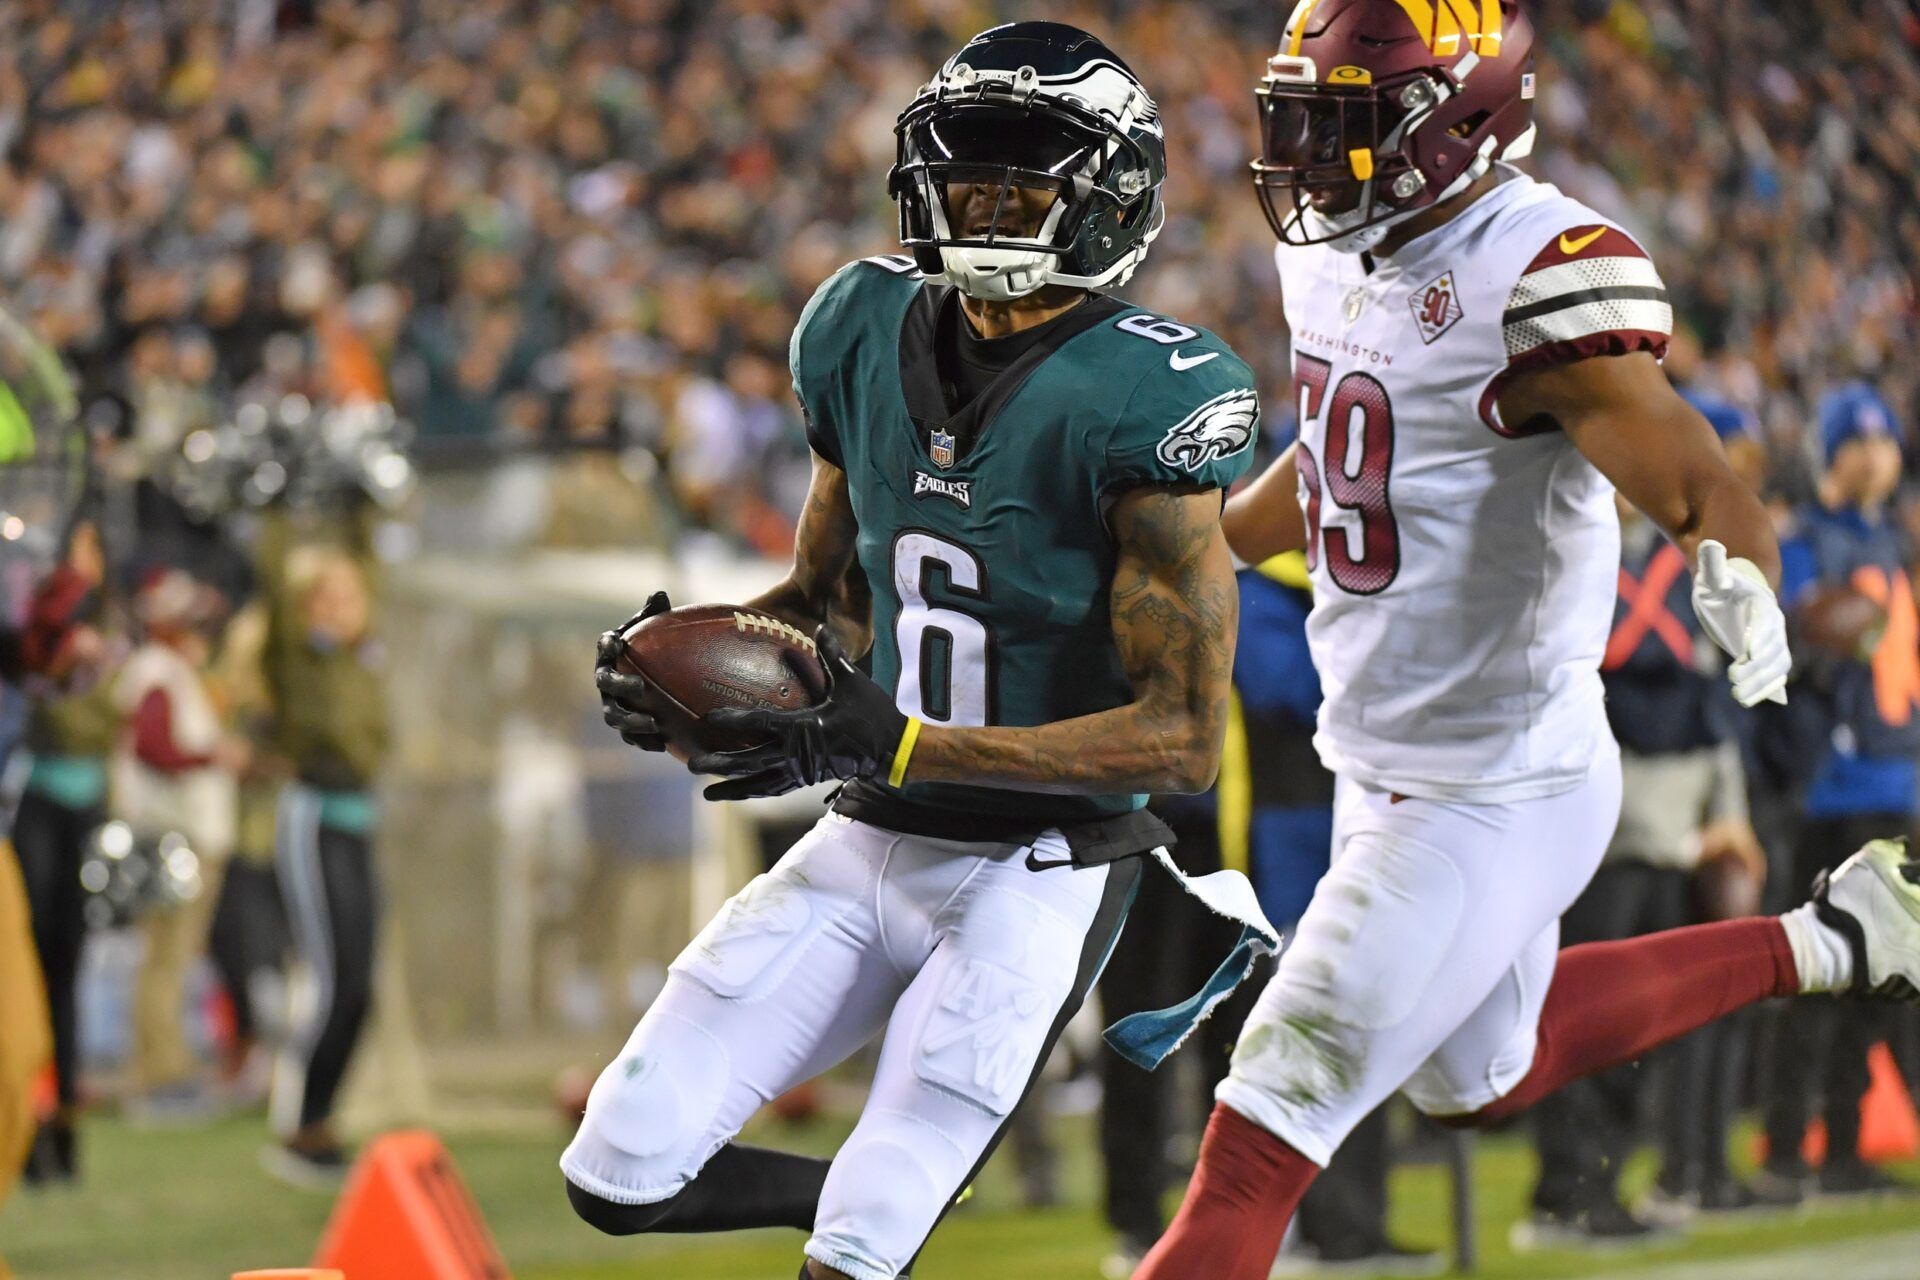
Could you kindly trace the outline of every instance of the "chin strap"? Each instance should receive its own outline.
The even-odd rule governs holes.
[[[942,247],[939,251],[942,264],[941,279],[974,299],[999,302],[1010,301],[1033,293],[1048,283],[1049,254],[1040,251],[968,247]]]
[[[1336,251],[1355,254],[1371,250],[1394,228],[1419,214],[1434,208],[1464,191],[1490,170],[1494,161],[1493,152],[1496,140],[1489,136],[1472,160],[1439,195],[1434,201],[1420,207],[1400,211],[1386,218],[1329,241],[1328,246]],[[1328,226],[1336,225],[1339,219],[1316,215]],[[1516,147],[1523,142],[1530,148],[1532,137],[1527,135],[1515,142]],[[1374,179],[1368,179],[1368,187],[1372,185]]]

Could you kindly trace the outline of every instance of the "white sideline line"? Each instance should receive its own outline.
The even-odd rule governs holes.
[[[1913,1280],[1920,1275],[1920,1231],[1900,1234],[1872,1236],[1827,1245],[1751,1258],[1608,1273],[1593,1280],[1803,1280],[1822,1275],[1842,1277],[1846,1280]]]

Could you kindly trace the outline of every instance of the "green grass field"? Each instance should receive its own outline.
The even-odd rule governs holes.
[[[283,1188],[258,1171],[261,1119],[245,1115],[192,1131],[137,1131],[112,1118],[97,1119],[86,1128],[87,1179],[83,1189],[18,1193],[0,1214],[0,1247],[22,1280],[210,1280],[244,1267],[291,1266],[307,1260],[330,1209],[326,1198]],[[749,1233],[725,1238],[618,1240],[601,1237],[571,1218],[554,1164],[563,1139],[557,1128],[552,1134],[452,1136],[449,1144],[518,1280],[789,1280],[797,1266],[800,1237],[792,1232]],[[1675,1261],[1774,1255],[1788,1248],[1920,1229],[1920,1201],[1899,1201],[1725,1225],[1678,1244],[1625,1256],[1511,1255],[1506,1237],[1533,1174],[1530,1150],[1513,1136],[1483,1141],[1476,1156],[1482,1275],[1507,1280],[1626,1276]],[[973,1198],[945,1223],[922,1259],[917,1280],[1067,1280],[1096,1277],[1106,1238],[1094,1206],[1096,1184],[1086,1120],[1062,1120],[1068,1207],[1036,1214],[1018,1207],[1009,1160],[990,1165]],[[1439,1168],[1412,1167],[1395,1174],[1395,1228],[1409,1240],[1446,1242],[1447,1186]],[[801,1149],[830,1150],[843,1128],[827,1122],[804,1130],[762,1129],[761,1141]],[[1886,1275],[1920,1277],[1920,1257]],[[1913,1250],[1911,1234],[1886,1249]],[[1648,1170],[1636,1165],[1629,1179],[1644,1181]]]

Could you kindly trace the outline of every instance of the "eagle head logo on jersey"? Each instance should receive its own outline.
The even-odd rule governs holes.
[[[1347,253],[1377,246],[1392,226],[1462,191],[1498,160],[1517,160],[1530,153],[1533,140],[1533,30],[1516,0],[1298,0],[1258,89],[1262,153],[1252,164],[1254,182],[1270,224],[1284,244],[1326,244]]]
[[[1204,403],[1168,431],[1157,446],[1157,455],[1164,464],[1196,472],[1204,465],[1239,452],[1252,444],[1258,419],[1258,396],[1252,389],[1240,388],[1223,393]]]

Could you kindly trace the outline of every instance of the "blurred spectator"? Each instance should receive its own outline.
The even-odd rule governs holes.
[[[298,956],[315,994],[303,1023],[290,1029],[286,1067],[274,1079],[273,1121],[280,1142],[267,1150],[269,1170],[297,1185],[323,1188],[337,1183],[346,1171],[346,1153],[332,1125],[335,1098],[359,1040],[370,1007],[378,913],[373,841],[376,819],[374,783],[388,743],[382,655],[372,617],[371,557],[362,524],[355,524],[347,545],[297,536],[285,516],[270,515],[257,547],[268,618],[263,664],[272,705],[274,750],[293,772],[278,801],[276,867]]]
[[[155,905],[138,922],[146,948],[135,994],[135,1077],[140,1094],[131,1107],[142,1118],[159,1122],[198,1116],[206,1102],[184,1030],[185,984],[189,966],[202,954],[222,875],[234,842],[235,777],[244,764],[244,747],[227,734],[209,669],[218,595],[179,569],[158,571],[136,596],[135,610],[144,638],[114,679],[114,700],[125,724],[110,757],[110,812],[142,840],[178,834],[197,859],[198,893],[175,906]]]
[[[99,671],[107,647],[98,630],[100,589],[106,572],[96,529],[88,522],[75,527],[66,560],[49,579],[41,599],[56,603],[65,640],[47,659],[49,674],[57,671],[71,678],[66,690],[50,689],[35,699],[23,742],[33,760],[15,817],[12,839],[25,878],[34,936],[51,1016],[56,1094],[53,1114],[41,1124],[24,1173],[29,1182],[69,1181],[78,1173],[79,1059],[77,993],[79,961],[87,927],[79,869],[86,840],[105,817],[106,760],[119,726],[110,683]],[[71,679],[73,668],[86,673]]]
[[[10,841],[0,839],[0,1204],[8,1197],[29,1159],[42,1179],[69,1179],[76,1173],[72,1111],[62,1109],[56,1096],[53,1115],[45,1114],[38,1096],[42,1073],[54,1065],[55,1046],[39,955],[47,931],[40,915],[49,899],[59,902],[57,888],[46,877],[60,875],[61,867],[42,864],[31,868],[11,854]],[[97,546],[78,525],[66,550],[70,561],[56,566],[32,590],[24,629],[0,635],[0,677],[12,708],[24,707],[23,682],[36,678],[63,682],[94,679],[105,650],[82,607],[98,583]],[[17,710],[0,741],[0,757],[8,757],[24,726]],[[30,870],[41,879],[38,904],[26,875]],[[11,1274],[0,1256],[0,1277]],[[68,1077],[72,1072],[72,1048],[69,1044]]]
[[[1907,566],[1911,552],[1886,510],[1902,471],[1901,453],[1886,406],[1870,392],[1849,387],[1823,402],[1819,420],[1825,464],[1815,501],[1799,510],[1796,529],[1782,544],[1781,602],[1797,626],[1799,677],[1789,700],[1804,700],[1823,713],[1828,734],[1806,802],[1792,880],[1804,885],[1870,839],[1911,832],[1919,792],[1915,760],[1920,741],[1920,627]],[[1884,1011],[1872,1004],[1817,998],[1794,1003],[1783,1019],[1767,1121],[1769,1156],[1762,1185],[1779,1199],[1797,1199],[1809,1179],[1801,1148],[1812,1104],[1822,1100],[1828,1148],[1818,1185],[1823,1194],[1874,1193],[1899,1185],[1859,1156],[1860,1100],[1868,1086],[1867,1050],[1883,1033]]]
[[[290,940],[274,869],[276,809],[288,766],[274,750],[271,700],[263,667],[269,621],[265,603],[255,599],[233,616],[223,637],[215,673],[228,697],[234,731],[247,743],[248,766],[239,781],[234,854],[223,883],[211,928],[208,948],[232,1009],[231,1035],[223,1045],[222,1078],[250,1099],[261,1087],[250,1071],[265,1026],[283,1026],[284,987],[281,966]]]
[[[1685,557],[1646,518],[1622,501],[1622,562],[1614,626],[1602,664],[1609,720],[1622,749],[1623,797],[1621,821],[1595,878],[1561,920],[1561,946],[1626,938],[1698,922],[1706,905],[1715,919],[1757,913],[1767,864],[1749,822],[1743,767],[1719,652],[1705,637],[1693,612]],[[1532,1198],[1533,1218],[1519,1235],[1527,1245],[1609,1246],[1632,1242],[1701,1210],[1751,1209],[1756,1199],[1728,1170],[1729,1130],[1738,1097],[1745,1029],[1718,1022],[1658,1054],[1657,1099],[1637,1063],[1568,1086],[1537,1105],[1533,1113],[1540,1168]],[[1663,1164],[1650,1203],[1658,1219],[1638,1217],[1621,1202],[1618,1181],[1646,1103],[1658,1103]],[[1701,894],[1702,885],[1732,886],[1737,893]]]

